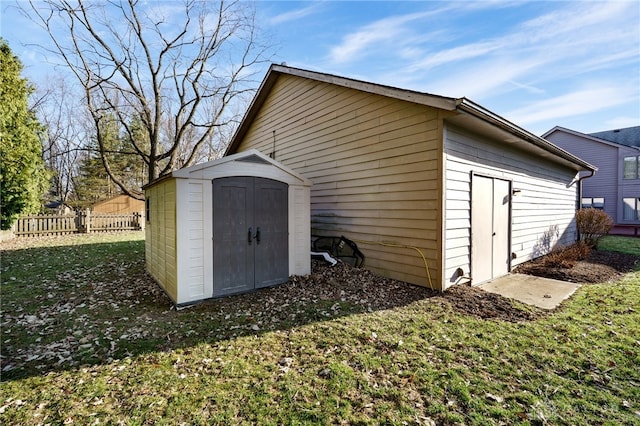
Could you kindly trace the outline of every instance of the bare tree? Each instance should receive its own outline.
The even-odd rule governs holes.
[[[83,87],[85,104],[93,120],[95,135],[102,153],[105,149],[100,129],[105,117],[116,117],[123,132],[131,142],[130,150],[143,159],[148,169],[147,180],[150,181],[179,167],[191,165],[203,155],[202,149],[215,145],[214,140],[221,135],[228,134],[228,127],[237,123],[238,117],[232,105],[239,100],[246,100],[256,87],[254,78],[257,66],[267,61],[267,47],[259,42],[256,31],[255,14],[250,4],[239,1],[205,1],[185,0],[178,6],[175,2],[148,3],[135,0],[116,0],[100,2],[87,2],[67,0],[30,1],[30,15],[48,32],[55,47],[54,52],[59,55]],[[124,193],[138,197],[113,170],[106,155],[102,155],[102,162],[108,174]],[[134,137],[135,130],[130,125],[139,120],[144,130],[144,140]]]
[[[61,75],[48,79],[44,86],[38,88],[32,107],[36,113],[40,121],[46,128],[43,141],[43,156],[48,169],[53,172],[51,192],[62,202],[67,202],[74,190],[73,183],[78,171],[78,166],[81,155],[86,149],[86,137],[88,133],[87,122],[89,118],[83,111],[82,106],[72,88]]]

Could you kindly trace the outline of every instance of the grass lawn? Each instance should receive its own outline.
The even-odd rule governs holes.
[[[389,309],[369,310],[360,305],[339,299],[280,298],[280,292],[268,290],[214,301],[177,311],[144,271],[144,241],[141,232],[42,239],[23,249],[1,244],[2,348],[2,381],[0,385],[0,421],[3,425],[70,424],[463,424],[479,425],[508,424],[640,424],[640,268],[616,282],[583,286],[557,310],[532,321],[517,323],[481,319],[461,314],[441,298],[429,297]],[[600,247],[640,254],[640,239],[607,236]]]

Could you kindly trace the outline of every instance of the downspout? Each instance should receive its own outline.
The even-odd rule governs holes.
[[[578,206],[577,210],[583,209],[582,208],[582,181],[585,179],[590,178],[594,176],[596,171],[594,170],[589,170],[590,174],[578,178]],[[580,241],[581,237],[579,229],[577,227],[577,240]]]

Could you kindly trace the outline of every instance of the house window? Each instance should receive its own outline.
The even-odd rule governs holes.
[[[604,208],[604,198],[600,197],[601,198],[593,198],[593,203],[592,207],[594,208],[603,210]]]
[[[627,220],[634,221],[640,220],[640,198],[623,198],[623,220]]]
[[[604,209],[604,205],[605,199],[602,197],[583,197],[581,203],[581,208],[594,208],[602,210]]]
[[[145,202],[146,218],[146,222],[149,222],[150,220],[150,202],[149,198],[146,198]]]
[[[640,157],[636,156],[630,157],[624,157],[624,164],[623,179],[636,179],[640,178],[640,160],[639,162]]]

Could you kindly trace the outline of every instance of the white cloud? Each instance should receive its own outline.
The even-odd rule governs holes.
[[[453,62],[459,62],[474,58],[481,57],[500,49],[502,44],[495,41],[484,41],[455,47],[450,49],[443,50],[428,56],[424,59],[412,64],[411,70],[425,70]]]
[[[422,50],[433,53],[398,67],[392,78],[408,83],[414,88],[450,96],[468,96],[479,101],[517,90],[535,94],[547,91],[546,86],[562,80],[571,81],[574,88],[581,76],[601,70],[617,70],[622,66],[637,62],[639,53],[637,24],[638,16],[633,4],[626,2],[600,3],[571,3],[561,9],[524,22],[503,34],[484,39],[473,39],[469,42],[441,48],[435,42]]]
[[[372,46],[380,47],[384,42],[387,47],[390,43],[398,50],[404,49],[405,54],[408,46],[413,49],[413,52],[422,51],[421,47],[411,46],[409,42],[425,38],[422,36],[418,36],[410,24],[441,13],[450,8],[436,10],[389,17],[375,21],[343,37],[341,44],[335,46],[330,50],[329,59],[335,63],[343,63],[349,61],[353,61],[361,55],[369,52]]]
[[[540,66],[540,58],[523,59],[515,63],[505,58],[497,58],[473,63],[464,67],[456,68],[452,71],[439,78],[429,78],[428,73],[424,86],[427,91],[453,97],[466,97],[476,100],[513,90],[516,86],[510,82],[523,79],[529,73]]]
[[[568,35],[574,37],[578,31],[582,35],[590,35],[597,38],[609,32],[615,32],[615,28],[609,28],[610,23],[629,16],[628,12],[630,7],[637,7],[637,2],[634,6],[634,2],[614,1],[610,2],[585,2],[569,3],[568,7],[557,10],[525,22],[522,26],[522,35],[529,35],[529,41],[533,43],[548,39],[559,40],[559,36]],[[587,28],[600,30],[594,32],[584,33]]]
[[[624,87],[610,86],[608,87],[597,87],[580,90],[529,104],[525,107],[517,109],[504,115],[511,120],[522,125],[527,125],[547,120],[557,120],[561,118],[576,116],[602,110],[624,104],[631,101],[632,94],[624,95],[629,91]]]
[[[543,94],[545,93],[544,89],[527,84],[511,80],[511,81],[507,82],[517,87],[523,89],[532,94]]]
[[[636,116],[637,117],[625,116],[617,116],[605,121],[606,128],[611,129],[622,129],[622,128],[638,126],[640,125],[640,117]]]
[[[277,15],[269,19],[269,23],[272,25],[278,25],[303,18],[312,14],[316,13],[321,7],[322,3],[314,3],[309,6],[299,9],[294,10]]]

